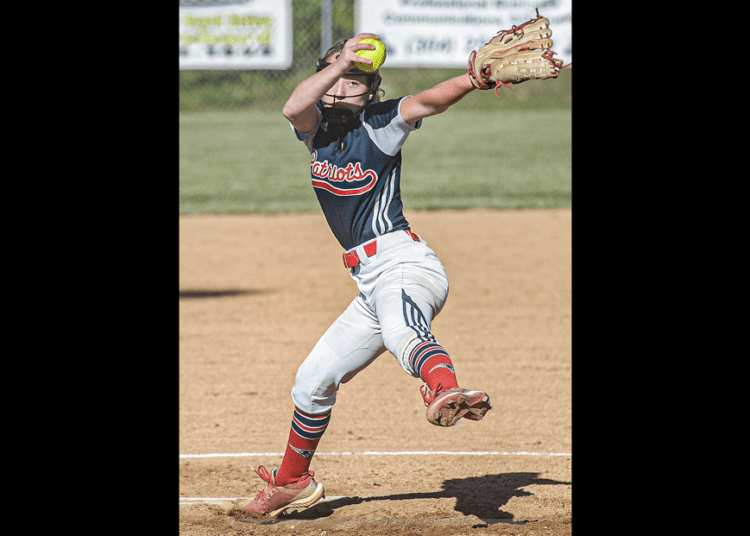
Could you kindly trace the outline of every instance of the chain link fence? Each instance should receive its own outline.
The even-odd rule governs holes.
[[[331,0],[331,36],[324,36],[322,29],[323,2],[319,0],[293,0],[293,62],[288,70],[181,70],[179,74],[179,108],[181,112],[244,109],[279,112],[297,84],[314,73],[315,63],[327,41],[353,37],[354,33],[354,0]],[[503,103],[503,107],[566,107],[571,105],[571,69],[565,69],[553,85],[535,82],[518,85]],[[383,82],[381,87],[385,90],[385,99],[417,93],[451,77],[464,73],[465,69],[436,69],[426,68],[414,69],[382,68]],[[494,97],[466,99],[460,103],[462,107],[477,109],[495,109],[498,105]]]
[[[180,70],[180,111],[244,108],[279,110],[298,83],[313,74],[316,60],[321,56],[322,38],[322,2],[318,0],[293,0],[293,62],[291,68],[284,70]],[[332,27],[333,39],[352,37],[354,29],[354,0],[333,0]]]

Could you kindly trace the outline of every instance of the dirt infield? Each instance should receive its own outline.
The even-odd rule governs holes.
[[[414,230],[426,240],[445,264],[451,284],[447,306],[433,323],[434,333],[452,356],[460,385],[489,392],[494,408],[481,423],[467,421],[446,430],[427,423],[417,380],[405,374],[388,352],[341,389],[328,429],[319,446],[311,467],[326,488],[327,501],[273,521],[241,519],[232,513],[264,487],[251,467],[277,467],[286,444],[293,410],[290,394],[297,367],[321,335],[358,292],[341,261],[341,251],[321,214],[269,215],[204,215],[180,217],[179,388],[179,533],[187,536],[289,534],[308,536],[496,535],[572,535],[571,252],[571,209],[405,212]]]

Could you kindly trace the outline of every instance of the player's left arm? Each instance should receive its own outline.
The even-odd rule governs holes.
[[[404,99],[401,105],[401,114],[406,122],[412,124],[420,119],[442,113],[454,104],[458,102],[475,89],[467,73],[440,83],[431,88]]]

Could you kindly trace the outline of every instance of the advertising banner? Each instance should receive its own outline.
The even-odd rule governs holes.
[[[425,67],[456,68],[465,67],[470,53],[483,45],[501,30],[508,30],[535,17],[537,7],[541,16],[549,18],[556,57],[567,63],[572,62],[572,0],[356,0],[355,13],[355,34],[367,32],[378,34],[386,45],[387,51],[386,67]]]
[[[179,69],[288,69],[292,63],[292,0],[179,0]]]

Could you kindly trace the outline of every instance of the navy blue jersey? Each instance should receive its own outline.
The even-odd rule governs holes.
[[[305,142],[311,154],[311,180],[320,205],[331,230],[343,248],[347,250],[389,232],[409,229],[409,224],[404,216],[400,189],[401,149],[409,133],[421,127],[421,119],[412,125],[405,122],[399,112],[403,98],[373,103],[366,106],[356,119],[354,128],[348,129],[343,138],[343,149],[340,145],[339,133],[333,131],[323,119],[318,105],[320,117],[317,127],[311,133],[302,133],[292,127],[298,139]]]

